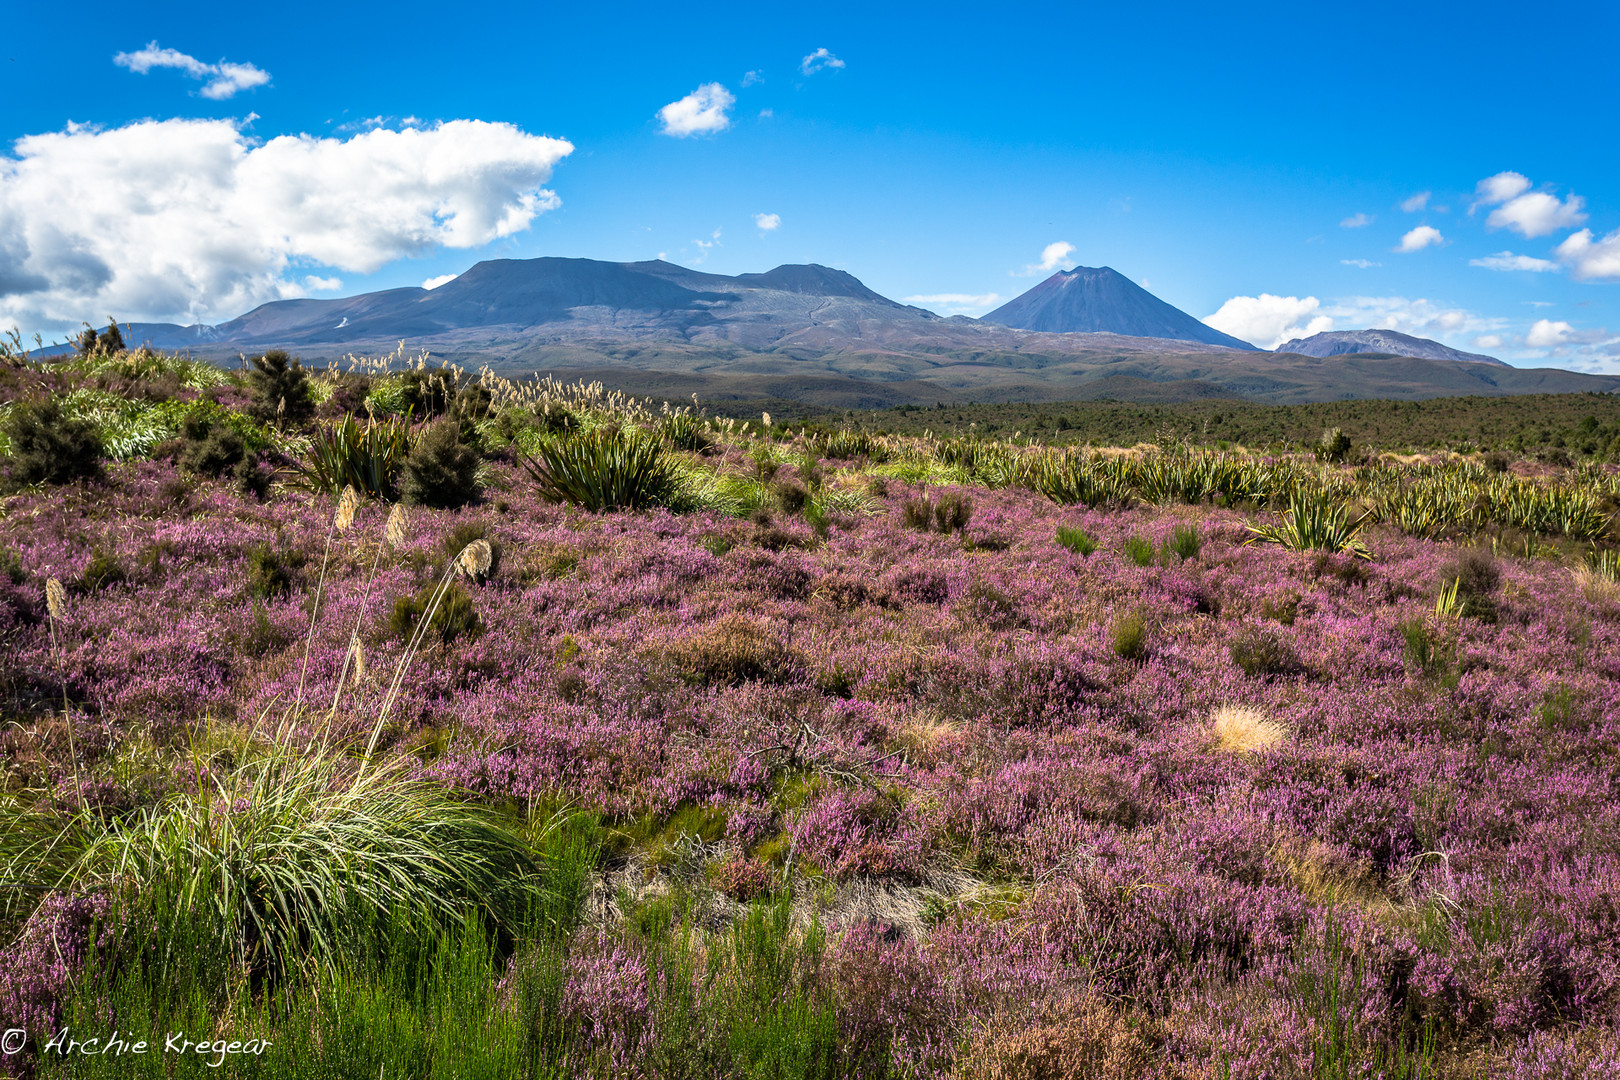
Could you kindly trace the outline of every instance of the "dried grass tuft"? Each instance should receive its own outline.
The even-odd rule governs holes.
[[[1220,750],[1237,753],[1256,753],[1272,748],[1286,739],[1289,733],[1286,725],[1269,717],[1262,711],[1253,707],[1228,705],[1217,709],[1211,716],[1211,729]]]
[[[1582,565],[1572,570],[1572,575],[1583,597],[1592,604],[1604,606],[1620,603],[1620,580],[1604,574],[1588,565]]]

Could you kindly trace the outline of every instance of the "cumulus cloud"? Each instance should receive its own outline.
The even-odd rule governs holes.
[[[1551,348],[1568,344],[1575,333],[1573,326],[1566,321],[1556,321],[1541,319],[1534,323],[1525,338],[1525,345],[1534,348]]]
[[[531,135],[509,124],[462,120],[402,131],[379,129],[343,139],[288,134],[259,144],[227,120],[147,120],[108,130],[70,125],[65,131],[23,137],[0,165],[0,321],[51,330],[75,326],[90,314],[112,312],[129,319],[204,321],[235,315],[263,301],[306,293],[313,271],[326,268],[369,273],[396,259],[441,248],[473,248],[526,229],[536,216],[559,205],[555,194],[541,186],[573,147],[564,140]]]
[[[1499,348],[1503,343],[1501,335],[1489,334],[1475,337],[1472,343],[1476,348],[1487,349]]]
[[[1407,213],[1417,213],[1425,209],[1432,194],[1432,191],[1423,191],[1410,196],[1400,203],[1400,209]]]
[[[340,278],[333,276],[324,277],[316,275],[307,275],[302,282],[307,290],[319,292],[324,291],[337,291],[342,289],[343,283]]]
[[[1460,335],[1500,332],[1507,327],[1506,320],[1481,316],[1464,309],[1444,306],[1423,298],[1353,296],[1335,300],[1322,308],[1323,314],[1332,317],[1337,325],[1347,329],[1387,329],[1416,336],[1444,340],[1463,340]]]
[[[1068,256],[1075,250],[1074,245],[1065,241],[1058,241],[1048,244],[1043,248],[1040,262],[1029,264],[1020,272],[1014,271],[1012,276],[1029,276],[1043,272],[1049,273],[1059,268],[1062,263],[1068,260]]]
[[[1476,186],[1476,198],[1469,212],[1483,205],[1497,205],[1508,201],[1527,191],[1531,186],[1530,180],[1522,174],[1510,171],[1505,171],[1482,180]]]
[[[1375,220],[1374,216],[1359,212],[1340,221],[1340,227],[1350,229],[1365,227],[1371,224]]]
[[[764,81],[764,77],[762,71],[758,70],[750,70],[746,72],[741,80],[741,86],[746,88]]]
[[[951,315],[986,312],[1000,305],[1005,298],[994,292],[982,294],[951,293],[916,295],[903,298],[904,303],[921,306],[938,313]]]
[[[836,69],[841,69],[846,66],[845,62],[834,55],[825,47],[821,47],[803,58],[801,62],[801,72],[807,76],[827,68]]]
[[[1287,340],[1306,337],[1331,330],[1333,326],[1333,318],[1318,313],[1321,304],[1316,297],[1276,296],[1264,293],[1257,297],[1243,296],[1234,297],[1225,302],[1218,311],[1202,320],[1208,325],[1227,334],[1250,342],[1266,349],[1273,349]]]
[[[755,225],[763,232],[775,231],[781,224],[780,215],[773,213],[759,213],[754,216]]]
[[[155,68],[170,68],[179,70],[193,79],[208,80],[199,92],[205,97],[214,100],[228,99],[239,91],[267,84],[270,80],[270,74],[249,63],[235,63],[223,60],[211,65],[177,50],[160,47],[155,40],[142,49],[130,53],[122,52],[115,55],[114,62],[138,74],[146,74]]]
[[[452,273],[427,278],[421,284],[422,289],[433,290],[455,279],[459,275]]]
[[[1620,230],[1615,230],[1594,243],[1591,229],[1582,229],[1569,237],[1554,250],[1558,258],[1571,268],[1572,276],[1579,280],[1609,280],[1620,279]]]
[[[1502,172],[1479,182],[1471,213],[1482,206],[1494,206],[1485,223],[1489,229],[1506,228],[1528,238],[1543,236],[1562,229],[1573,228],[1586,220],[1584,198],[1573,194],[1562,200],[1547,191],[1531,191],[1531,180],[1517,172]]]
[[[727,111],[735,104],[735,97],[721,84],[716,82],[703,85],[684,97],[661,108],[657,114],[663,126],[662,133],[671,136],[682,137],[719,132],[729,128],[731,121]]]
[[[1495,254],[1470,260],[1468,265],[1499,271],[1553,272],[1559,269],[1558,263],[1525,255],[1515,254],[1509,251],[1504,251]]]
[[[1341,264],[1364,269],[1381,266],[1381,263],[1361,258],[1356,259],[1340,259]]]
[[[1399,244],[1394,250],[1398,253],[1412,253],[1433,245],[1443,244],[1444,239],[1440,231],[1426,224],[1415,228],[1404,234]]]

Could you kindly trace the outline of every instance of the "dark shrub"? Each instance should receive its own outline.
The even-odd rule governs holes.
[[[1504,451],[1491,451],[1484,456],[1484,466],[1487,471],[1494,473],[1504,473],[1508,471],[1512,461],[1512,456]]]
[[[1497,605],[1493,597],[1500,583],[1500,569],[1494,556],[1489,550],[1481,548],[1468,548],[1461,551],[1441,569],[1442,586],[1455,581],[1457,597],[1461,604],[1460,614],[1488,622],[1494,622],[1498,613]]]
[[[80,585],[86,591],[95,591],[127,580],[127,573],[114,553],[108,549],[96,548],[81,578]]]
[[[962,493],[952,492],[941,497],[934,507],[934,523],[941,533],[961,533],[966,527],[972,515],[972,500]]]
[[[438,589],[437,585],[425,587],[414,595],[397,598],[389,622],[389,630],[402,640],[408,640],[415,632],[422,619],[432,612],[423,635],[424,640],[435,637],[442,643],[448,644],[460,638],[476,636],[482,626],[470,597],[456,582],[446,585],[436,607],[433,601]]]
[[[334,418],[345,415],[362,415],[367,413],[366,404],[370,390],[370,381],[363,376],[352,374],[345,374],[338,377],[336,384],[328,398],[319,406],[318,415],[325,418]]]
[[[126,345],[123,335],[115,319],[109,318],[109,325],[97,336],[96,351],[100,353],[109,355],[125,351]]]
[[[240,460],[233,469],[233,477],[239,491],[262,501],[269,491],[273,478],[273,473],[261,467],[256,455],[249,455]]]
[[[301,554],[289,552],[278,552],[269,542],[262,542],[249,549],[247,560],[247,583],[249,594],[261,600],[285,596],[290,592],[292,584],[291,568],[302,565],[303,560]]]
[[[454,373],[444,368],[409,369],[401,375],[401,395],[403,406],[416,420],[434,419],[451,409],[457,390]]]
[[[804,484],[796,480],[781,480],[774,485],[774,492],[777,504],[783,512],[791,515],[803,512],[810,501],[810,491]]]
[[[481,460],[478,450],[462,441],[460,426],[452,419],[443,419],[431,425],[418,439],[405,459],[399,486],[404,502],[447,509],[462,506],[478,496],[477,473]]]
[[[933,516],[933,504],[924,496],[904,501],[902,508],[902,520],[905,527],[925,531],[931,527]]]
[[[182,422],[180,436],[182,444],[180,464],[190,471],[209,476],[218,477],[232,470],[246,458],[245,443],[237,431],[219,417],[202,411],[195,411],[188,414]]]
[[[1277,632],[1261,627],[1250,626],[1243,629],[1232,643],[1230,650],[1233,661],[1249,676],[1270,676],[1299,674],[1304,668],[1293,648]]]
[[[5,420],[5,431],[11,443],[10,479],[17,484],[49,483],[58,484],[101,475],[102,444],[95,426],[84,420],[67,418],[57,401],[18,402]]]
[[[1340,429],[1336,427],[1324,431],[1315,449],[1316,456],[1324,461],[1341,462],[1348,457],[1352,448],[1352,440]]]
[[[310,390],[308,374],[299,360],[278,349],[251,359],[248,380],[254,399],[250,414],[263,422],[296,423],[313,416],[314,405]]]

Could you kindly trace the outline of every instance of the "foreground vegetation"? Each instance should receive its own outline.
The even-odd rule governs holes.
[[[392,358],[314,374],[273,353],[236,372],[96,343],[70,362],[0,368],[6,497],[0,509],[0,1025],[30,1036],[0,1074],[326,1076],[1565,1077],[1620,1071],[1620,757],[1620,473],[1598,465],[1470,456],[1382,457],[1329,427],[1297,454],[1261,457],[1174,440],[1126,452],[710,418],[581,386],[519,385]],[[64,1028],[79,1037],[184,1032],[206,1052],[64,1056],[50,1042]]]

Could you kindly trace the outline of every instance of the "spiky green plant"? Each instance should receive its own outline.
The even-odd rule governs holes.
[[[1348,554],[1370,560],[1373,554],[1359,538],[1364,522],[1350,523],[1350,508],[1326,494],[1297,492],[1290,500],[1289,508],[1277,524],[1249,525],[1248,529],[1253,534],[1247,543],[1263,542],[1280,544],[1292,550],[1322,550]]]
[[[391,500],[395,497],[395,478],[410,452],[410,426],[408,417],[370,420],[362,426],[351,414],[319,427],[310,439],[307,455],[293,467],[295,485],[309,490],[337,494],[347,485],[364,495]]]
[[[566,502],[593,511],[676,506],[684,495],[678,468],[660,441],[636,429],[606,427],[541,443],[533,457],[522,455],[519,460],[536,485],[542,497],[552,502]]]

